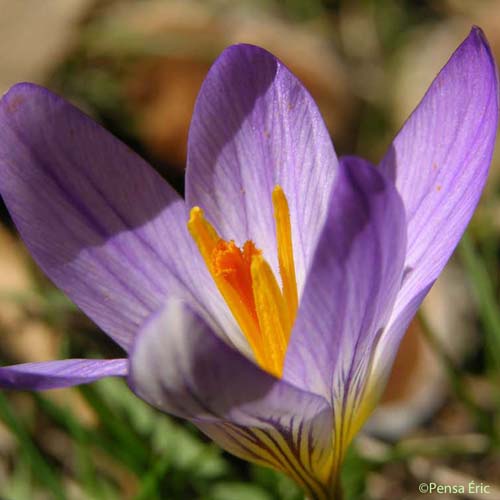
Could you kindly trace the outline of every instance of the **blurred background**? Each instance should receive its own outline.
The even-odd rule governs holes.
[[[0,0],[0,92],[19,81],[37,81],[67,98],[104,125],[149,161],[182,193],[187,134],[195,97],[209,66],[226,46],[241,41],[263,46],[283,60],[301,79],[318,103],[339,154],[355,153],[377,162],[442,65],[475,23],[483,28],[498,58],[500,54],[500,2],[496,0],[238,0]],[[417,499],[419,482],[447,484],[489,484],[489,494],[467,495],[462,498],[500,498],[500,320],[499,299],[500,226],[499,159],[496,155],[485,194],[462,243],[429,296],[404,340],[382,403],[350,451],[343,473],[348,499]],[[155,411],[134,397],[121,380],[104,380],[91,386],[40,393],[0,392],[0,498],[8,500],[52,499],[299,500],[302,495],[288,479],[272,471],[242,462],[218,449],[191,426]],[[0,231],[0,365],[70,357],[120,356],[119,350],[40,273],[20,241],[2,205]],[[434,498],[458,498],[441,494]]]

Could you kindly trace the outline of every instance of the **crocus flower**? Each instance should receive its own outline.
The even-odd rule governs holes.
[[[232,454],[286,472],[314,499],[334,498],[339,490],[338,472],[347,447],[367,418],[379,397],[402,335],[459,240],[475,208],[486,179],[497,127],[498,97],[495,63],[483,34],[475,27],[450,59],[393,142],[378,168],[358,157],[337,158],[319,111],[307,91],[282,63],[262,48],[246,45],[229,46],[213,65],[199,93],[189,134],[185,200],[139,157],[65,100],[33,84],[17,84],[0,101],[0,191],[22,238],[45,274],[126,352],[124,359],[102,360],[75,359],[1,367],[0,384],[13,389],[45,389],[85,383],[107,376],[126,376],[131,389],[141,398],[161,410],[188,419]]]

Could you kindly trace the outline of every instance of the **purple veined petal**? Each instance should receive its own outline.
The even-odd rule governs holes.
[[[137,395],[160,410],[191,420],[226,449],[254,462],[265,463],[290,473],[290,461],[303,481],[310,482],[318,488],[318,470],[329,472],[328,466],[332,451],[331,431],[332,425],[331,409],[324,398],[298,389],[264,372],[240,353],[230,347],[211,331],[207,324],[184,303],[171,298],[164,308],[148,321],[139,335],[130,357],[129,384]]]
[[[128,359],[67,359],[53,361],[21,364],[4,367],[0,367],[0,388],[23,390],[43,390],[60,388],[90,383],[105,377],[126,377],[128,373]]]
[[[364,405],[364,389],[375,345],[388,320],[401,283],[406,245],[406,222],[403,204],[392,182],[369,164],[355,161],[348,157],[341,158],[338,175],[332,193],[328,216],[309,273],[285,360],[284,379],[301,388],[322,395],[332,402],[335,409],[341,406],[344,417],[357,419],[337,429],[344,440],[366,415],[360,415],[357,409]]]
[[[315,103],[304,87],[284,65],[264,49],[248,45],[235,45],[225,50],[212,67],[200,91],[195,108],[189,134],[186,180],[186,200],[188,208],[199,205],[224,239],[234,239],[238,245],[252,239],[276,272],[277,266],[275,228],[271,198],[274,185],[279,184],[283,188],[289,203],[298,287],[300,292],[324,221],[332,183],[337,170],[337,160],[330,137]]]
[[[476,206],[485,183],[493,151],[498,121],[498,84],[496,66],[486,39],[479,28],[473,28],[470,34],[458,48],[436,78],[420,103],[398,134],[381,164],[381,169],[394,180],[405,205],[408,223],[408,246],[405,267],[405,278],[394,309],[390,324],[379,345],[378,359],[382,362],[373,369],[385,372],[390,365],[403,334],[421,302],[451,255],[466,227]]]
[[[129,349],[135,334],[147,317],[161,306],[167,293],[174,293],[208,310],[208,316],[217,318],[214,322],[228,332],[236,331],[235,323],[218,293],[187,230],[184,202],[176,192],[146,163],[126,146],[70,104],[45,89],[32,84],[17,84],[0,101],[0,192],[22,237],[37,262],[50,278],[92,319],[123,348]]]
[[[307,498],[330,500],[333,485],[338,478],[339,468],[335,469],[335,444],[332,439],[332,414],[330,410],[325,410],[311,419],[302,420],[293,418],[284,426],[274,421],[270,427],[236,425],[228,421],[209,422],[192,420],[195,425],[222,448],[244,460],[275,469],[288,475],[306,492]]]
[[[265,422],[265,414],[271,419],[271,413],[277,419],[284,418],[304,406],[304,415],[315,415],[328,407],[327,401],[321,397],[298,389],[270,375],[240,353],[223,342],[210,328],[188,305],[175,299],[169,299],[164,307],[147,321],[137,338],[130,356],[131,369],[129,378],[131,386],[139,396],[160,409],[183,418],[209,421],[223,419],[228,419],[239,425],[257,425],[262,419],[264,426],[269,424]]]

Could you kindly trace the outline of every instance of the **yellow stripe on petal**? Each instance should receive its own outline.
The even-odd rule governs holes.
[[[305,490],[311,493],[312,498],[319,500],[328,500],[328,497],[320,480],[324,478],[312,477],[309,472],[304,469],[303,464],[299,461],[287,442],[281,434],[277,432],[270,433],[260,429],[252,428],[251,431],[262,445],[268,448],[277,459],[280,466],[277,470],[281,470],[286,473]]]

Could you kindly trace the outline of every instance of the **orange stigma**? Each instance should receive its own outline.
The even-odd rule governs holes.
[[[298,306],[298,297],[294,263],[289,210],[287,201],[281,186],[275,186],[272,197],[276,227],[277,248],[281,285],[279,285],[271,268],[253,242],[249,240],[240,248],[232,241],[223,240],[205,218],[202,210],[198,206],[191,209],[188,228],[196,244],[215,283],[251,347],[257,362],[263,369],[278,377],[282,376],[287,347]]]

